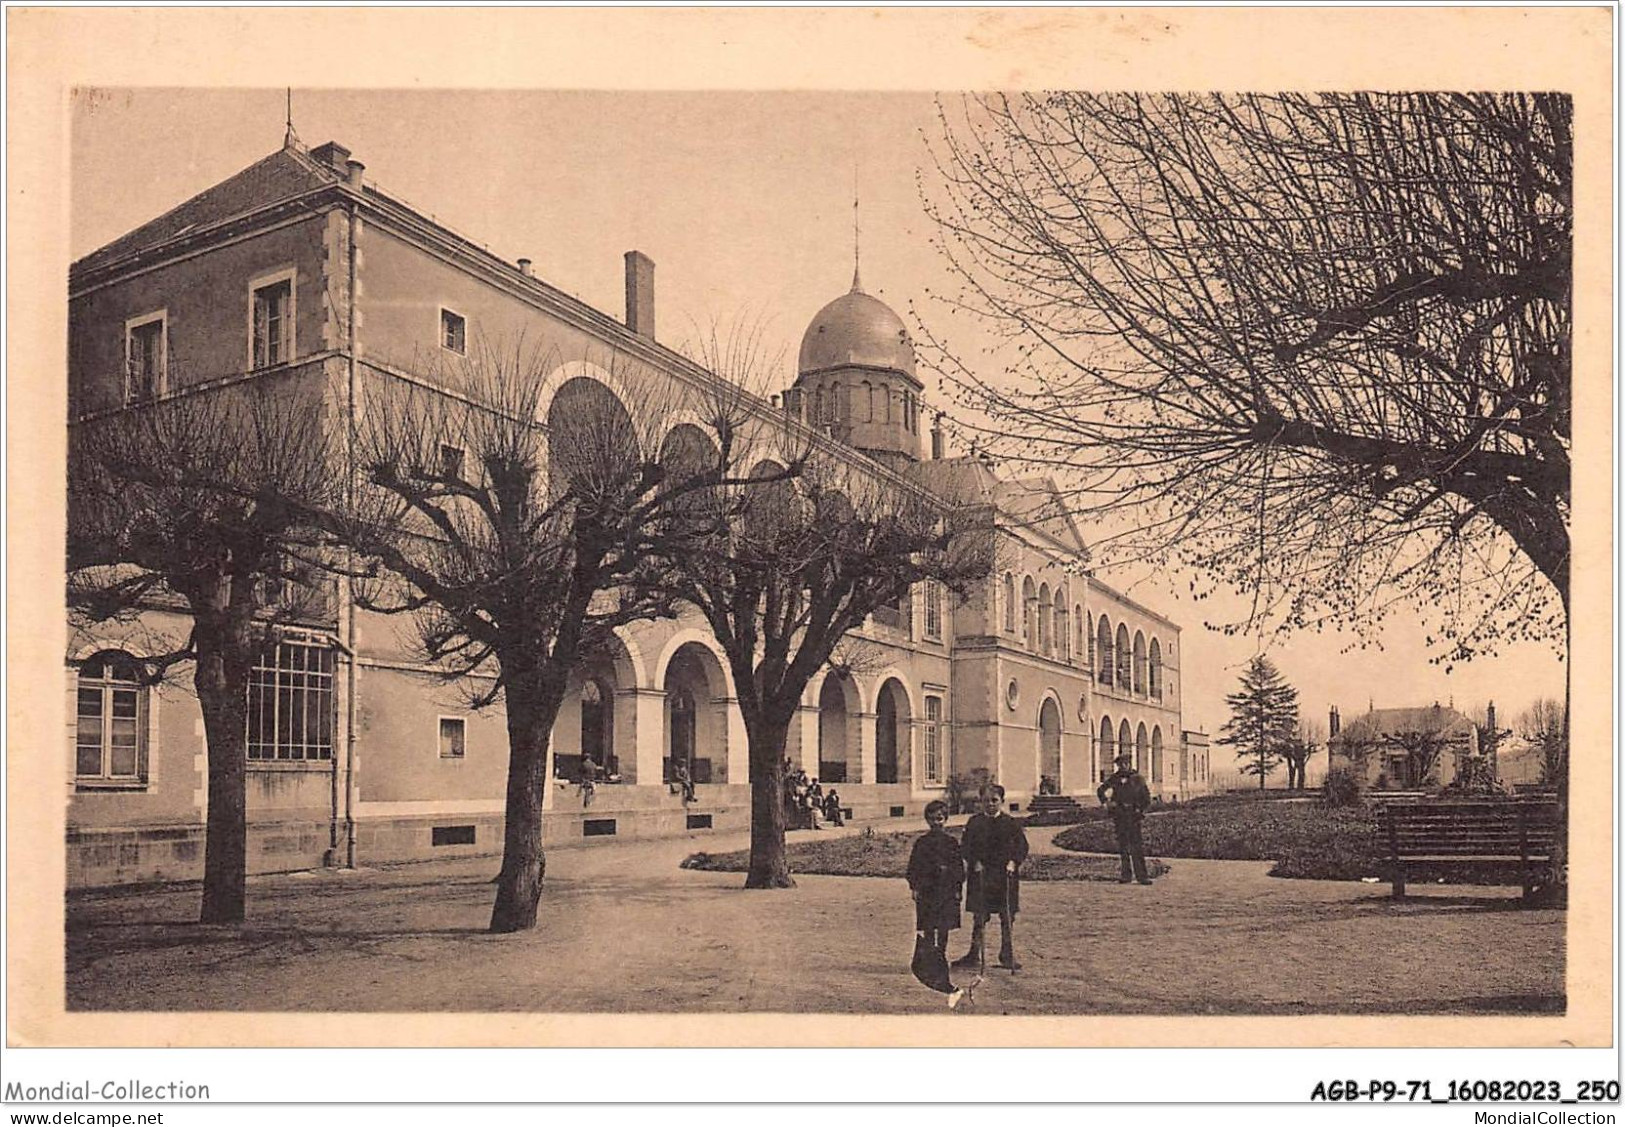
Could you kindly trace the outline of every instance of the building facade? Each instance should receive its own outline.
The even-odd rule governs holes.
[[[900,475],[952,502],[986,504],[1001,537],[1000,569],[965,601],[929,583],[863,625],[866,650],[882,656],[855,672],[822,671],[810,685],[789,736],[789,758],[840,793],[860,820],[912,817],[955,776],[995,778],[1020,808],[1047,778],[1064,793],[1087,795],[1119,751],[1131,750],[1155,793],[1172,800],[1198,789],[1181,723],[1179,626],[1100,582],[1084,566],[1085,538],[1045,479],[1008,480],[981,457],[945,457],[940,427],[931,428],[905,325],[855,279],[811,321],[779,406],[860,472]],[[655,340],[654,265],[637,251],[626,255],[627,316],[620,322],[535,278],[527,259],[507,262],[383,192],[339,143],[305,149],[291,138],[279,151],[72,265],[69,286],[69,423],[208,388],[299,389],[338,411],[398,380],[421,382],[477,338],[540,340],[559,361],[548,386],[590,379],[627,404],[658,381],[693,381],[706,375]],[[466,693],[416,661],[409,623],[360,611],[341,581],[323,581],[256,666],[249,704],[248,763],[251,872],[499,852],[507,755],[501,707],[470,712]],[[545,832],[548,842],[743,829],[750,820],[745,735],[726,661],[697,614],[620,630],[613,646],[578,667],[554,732]],[[134,627],[76,628],[66,658],[69,883],[191,878],[200,874],[207,791],[202,719],[185,670],[149,685],[140,665],[153,646],[184,641],[187,616],[160,599]],[[588,806],[574,779],[585,754],[610,776]],[[687,764],[697,799],[687,806],[669,784],[674,762]]]

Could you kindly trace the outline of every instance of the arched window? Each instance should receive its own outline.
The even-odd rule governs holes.
[[[1113,636],[1108,618],[1103,614],[1098,621],[1097,639],[1098,661],[1096,666],[1098,682],[1104,685],[1112,685],[1115,669],[1113,650]]]
[[[1096,669],[1096,647],[1095,624],[1092,614],[1088,614],[1086,622],[1079,622],[1085,628],[1087,637],[1087,661],[1091,670]]]
[[[1164,771],[1163,755],[1164,751],[1163,738],[1159,726],[1152,729],[1151,740],[1151,752],[1152,782],[1158,784],[1162,783]]]
[[[1160,700],[1163,696],[1162,660],[1160,642],[1154,637],[1150,642],[1148,665],[1148,686],[1150,695],[1154,698]]]
[[[1117,685],[1125,691],[1131,690],[1132,682],[1132,663],[1133,659],[1130,638],[1125,624],[1120,624],[1117,629],[1115,644],[1115,657],[1116,661],[1115,678]]]
[[[1067,612],[1063,604],[1057,602],[1054,611],[1054,627],[1053,634],[1059,656],[1064,660],[1068,657],[1070,635],[1067,626]]]
[[[77,710],[75,778],[81,784],[139,785],[146,781],[147,746],[146,739],[148,692],[137,661],[122,651],[103,651],[86,660],[80,667],[77,683]]]
[[[1081,660],[1090,646],[1086,639],[1090,636],[1086,623],[1085,615],[1080,604],[1074,604],[1072,612],[1074,627],[1073,627],[1076,637],[1072,654],[1073,660]]]
[[[872,385],[865,380],[861,385],[862,390],[861,397],[862,416],[861,421],[866,422],[874,421],[874,390]]]
[[[890,387],[883,387],[878,389],[882,399],[883,413],[882,421],[890,424],[893,420],[892,395]]]
[[[818,423],[824,422],[826,415],[826,397],[824,388],[821,386],[814,389],[814,403],[813,422]]]
[[[1005,573],[1003,581],[1003,630],[1008,633],[1014,633],[1016,628],[1016,591],[1012,573]]]
[[[1146,676],[1146,647],[1144,634],[1136,630],[1133,645],[1133,689],[1137,694],[1145,695],[1147,691]]]
[[[1022,637],[1026,645],[1031,649],[1036,643],[1036,621],[1037,594],[1033,579],[1028,575],[1023,581]]]
[[[1115,757],[1114,736],[1114,729],[1109,716],[1103,716],[1101,721],[1099,734],[1098,767],[1099,773],[1103,776],[1112,772]]]
[[[1117,736],[1117,755],[1134,753],[1133,733],[1127,718],[1120,723]],[[1141,767],[1137,762],[1135,766],[1137,770]]]
[[[1047,654],[1051,651],[1053,643],[1051,628],[1052,601],[1048,583],[1040,585],[1036,610],[1038,648],[1039,652]]]
[[[1146,726],[1141,722],[1137,729],[1135,739],[1135,768],[1144,774],[1148,771],[1149,765],[1147,761],[1149,757],[1149,738]]]

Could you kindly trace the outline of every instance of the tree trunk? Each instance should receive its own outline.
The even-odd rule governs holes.
[[[788,868],[785,839],[786,823],[783,794],[783,758],[789,724],[789,715],[782,717],[763,717],[747,724],[752,801],[750,858],[745,887],[754,889],[795,887]]]
[[[251,661],[246,633],[233,632],[227,627],[200,625],[196,631],[197,659],[193,683],[198,694],[206,734],[208,803],[206,821],[203,894],[200,921],[207,924],[238,923],[245,918],[246,880],[246,697],[248,671]]]
[[[546,702],[562,693],[549,694],[546,689],[528,691],[510,684],[505,700],[509,745],[509,763],[506,792],[504,849],[496,899],[489,928],[492,933],[508,933],[535,928],[545,869],[542,809],[546,783],[545,771],[553,721],[557,712],[557,700],[550,709]]]

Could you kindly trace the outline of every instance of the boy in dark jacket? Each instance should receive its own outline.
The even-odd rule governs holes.
[[[1133,769],[1133,755],[1124,753],[1116,758],[1117,770],[1103,782],[1097,790],[1098,800],[1107,806],[1113,820],[1121,861],[1121,884],[1136,880],[1142,885],[1151,885],[1146,864],[1141,828],[1143,816],[1150,803],[1150,793],[1143,777]]]
[[[945,831],[948,805],[938,799],[927,804],[924,815],[929,831],[914,842],[906,874],[916,911],[916,931],[935,951],[940,978],[926,983],[950,995],[949,1006],[956,1006],[961,996],[946,975],[946,951],[949,932],[960,926],[960,901],[964,872],[959,843]]]
[[[999,965],[1013,972],[1021,968],[1013,953],[1013,918],[1019,909],[1019,868],[1028,856],[1029,846],[1021,824],[1004,810],[1005,791],[1001,785],[991,784],[982,795],[982,810],[967,822],[960,848],[967,871],[966,908],[974,914],[970,950],[953,965],[964,967],[981,965],[984,961],[984,934],[990,916],[997,915],[1002,923]]]

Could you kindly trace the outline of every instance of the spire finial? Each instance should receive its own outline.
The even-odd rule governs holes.
[[[852,287],[852,292],[863,293],[860,276],[860,234],[859,211],[858,180],[857,165],[854,161],[854,181],[853,190],[854,200],[853,204],[854,210],[854,273]]]
[[[293,124],[292,111],[291,86],[286,91],[286,129],[284,143],[285,148],[293,148],[299,146],[299,140]]]

